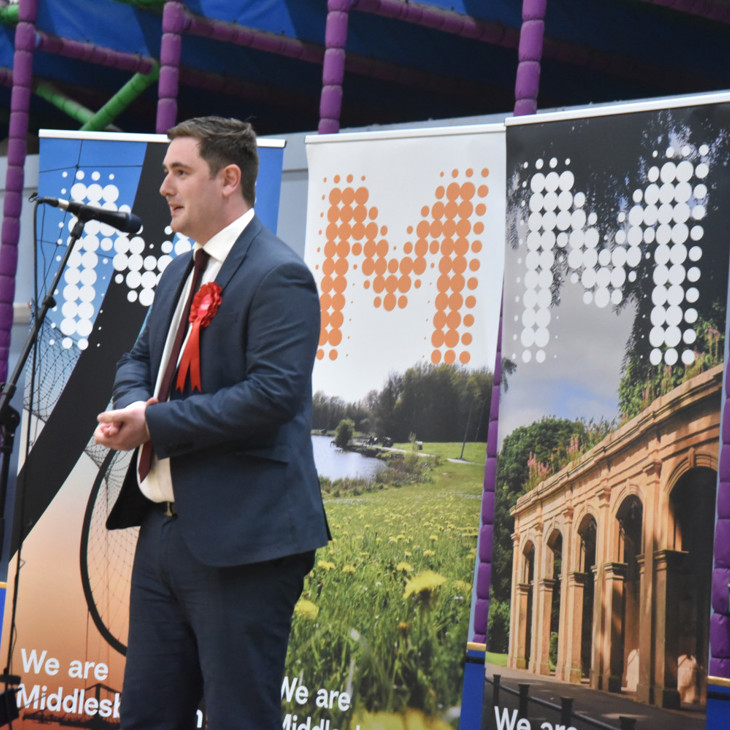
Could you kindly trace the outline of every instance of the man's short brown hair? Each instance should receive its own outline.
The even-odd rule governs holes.
[[[167,135],[170,140],[180,137],[191,137],[198,140],[200,156],[207,162],[213,177],[221,169],[230,164],[236,164],[241,171],[241,185],[243,197],[251,207],[255,203],[255,187],[259,166],[259,160],[255,133],[250,123],[231,118],[208,116],[194,118],[181,122],[168,130]]]

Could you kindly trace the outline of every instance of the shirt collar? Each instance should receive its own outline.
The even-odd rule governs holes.
[[[225,260],[236,241],[254,217],[254,209],[251,208],[242,215],[210,238],[204,246],[205,250],[212,258],[221,263]],[[196,251],[203,247],[196,242],[194,245],[194,256]]]

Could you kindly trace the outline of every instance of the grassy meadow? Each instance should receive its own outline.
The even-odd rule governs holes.
[[[287,666],[287,677],[297,678],[311,690],[309,706],[296,707],[299,717],[331,718],[331,729],[355,728],[353,717],[363,730],[370,724],[362,718],[389,716],[409,717],[408,728],[413,727],[414,713],[435,729],[434,721],[457,723],[462,685],[463,659],[466,647],[483,478],[484,444],[469,445],[465,455],[481,451],[481,464],[450,463],[444,457],[431,462],[423,482],[324,500],[334,540],[317,554],[316,566],[308,578],[295,614]],[[315,695],[321,688],[349,693],[353,704],[345,712],[335,708],[324,713],[315,704]],[[423,453],[458,446],[455,455],[441,455],[458,459],[462,444],[424,444]]]
[[[460,442],[448,442],[442,443],[424,442],[420,453],[433,455],[445,459],[459,459],[484,465],[486,457],[486,444],[482,442],[467,442],[465,445]],[[411,444],[408,442],[394,444],[394,448],[398,448],[407,451],[411,449]]]

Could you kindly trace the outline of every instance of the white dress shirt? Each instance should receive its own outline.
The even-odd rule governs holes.
[[[254,209],[248,211],[212,237],[204,246],[205,251],[211,256],[202,275],[201,285],[214,281],[234,244],[254,216]],[[157,459],[153,452],[151,467],[147,477],[140,483],[140,489],[144,495],[154,502],[174,502],[174,492],[169,459]],[[171,322],[162,357],[155,387],[157,393],[167,365],[192,281],[192,270],[180,296],[180,298]],[[203,246],[194,243],[194,254]],[[185,347],[185,342],[181,349],[181,357]]]

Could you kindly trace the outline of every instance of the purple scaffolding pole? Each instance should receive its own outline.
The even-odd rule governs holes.
[[[349,14],[353,0],[328,0],[328,10],[325,33],[325,49],[323,65],[323,79],[320,106],[320,119],[317,131],[322,134],[339,132],[343,92],[342,88],[344,77]]]
[[[494,515],[496,484],[498,429],[498,419],[501,379],[502,317],[500,313],[492,392],[491,397],[485,469],[483,488],[480,531],[479,536],[479,564],[477,569],[476,596],[472,642],[486,644],[490,598],[491,574],[493,551]]]
[[[15,50],[14,54],[6,182],[0,252],[0,382],[7,378],[10,339],[13,321],[13,307],[18,254],[18,248],[24,179],[24,167],[26,156],[26,143],[33,72],[33,56],[36,43],[35,24],[37,13],[37,0],[19,0],[19,20],[15,32]]]
[[[337,133],[340,127],[349,15],[352,9],[402,21],[456,35],[461,37],[507,47],[516,47],[518,40],[517,32],[502,24],[485,21],[452,11],[416,3],[406,3],[401,0],[328,0],[328,12],[325,36],[325,56],[323,66],[323,85],[321,95],[319,133]],[[353,70],[383,78],[397,78],[393,71],[388,74],[378,73],[372,61],[365,65],[362,59],[351,59]]]
[[[160,52],[160,71],[158,85],[158,100],[156,122],[156,131],[163,134],[177,122],[177,98],[179,83],[179,71],[182,42],[182,34],[188,26],[184,7],[181,2],[173,0],[165,3],[162,19],[162,34]]]
[[[36,31],[37,48],[47,53],[59,55],[93,64],[111,67],[133,73],[148,74],[154,69],[155,61],[151,58],[137,54],[121,52],[91,44],[60,37]]]
[[[457,35],[464,38],[512,48],[517,45],[518,35],[515,30],[501,23],[482,20],[472,16],[433,6],[400,0],[355,0],[351,3],[353,9],[403,21]]]
[[[726,398],[723,405],[722,426],[722,442],[720,452],[718,471],[718,490],[716,508],[717,522],[715,527],[714,560],[711,597],[712,613],[710,621],[710,657],[708,682],[712,684],[714,678],[730,679],[730,607],[729,602],[730,580],[730,398]],[[730,372],[725,364],[725,391],[730,393]]]
[[[154,66],[154,60],[134,54],[129,54],[47,34],[36,30],[35,24],[38,0],[21,0],[19,4],[19,20],[15,32],[15,51],[13,63],[7,170],[0,253],[0,382],[7,377],[10,339],[13,320],[13,306],[22,202],[30,101],[33,79],[33,56],[36,48],[47,52],[133,72],[148,73]]]
[[[523,0],[522,15],[523,21],[520,36],[518,55],[519,62],[516,75],[514,116],[534,114],[537,110],[537,100],[539,89],[544,33],[544,23],[547,0]]]
[[[450,11],[391,0],[328,0],[328,11],[325,41],[326,48],[323,69],[323,82],[318,133],[335,133],[339,131],[340,122],[349,12],[353,9],[399,19],[486,42],[512,47],[516,39],[514,32],[503,26],[481,21]],[[472,641],[486,644],[490,593],[495,486],[497,458],[498,412],[501,372],[501,325],[495,363],[482,505],[476,591],[476,600]],[[515,88],[528,92],[521,97],[516,95],[515,114],[535,113],[537,104],[546,0],[524,0],[522,32],[520,36],[520,62]]]

